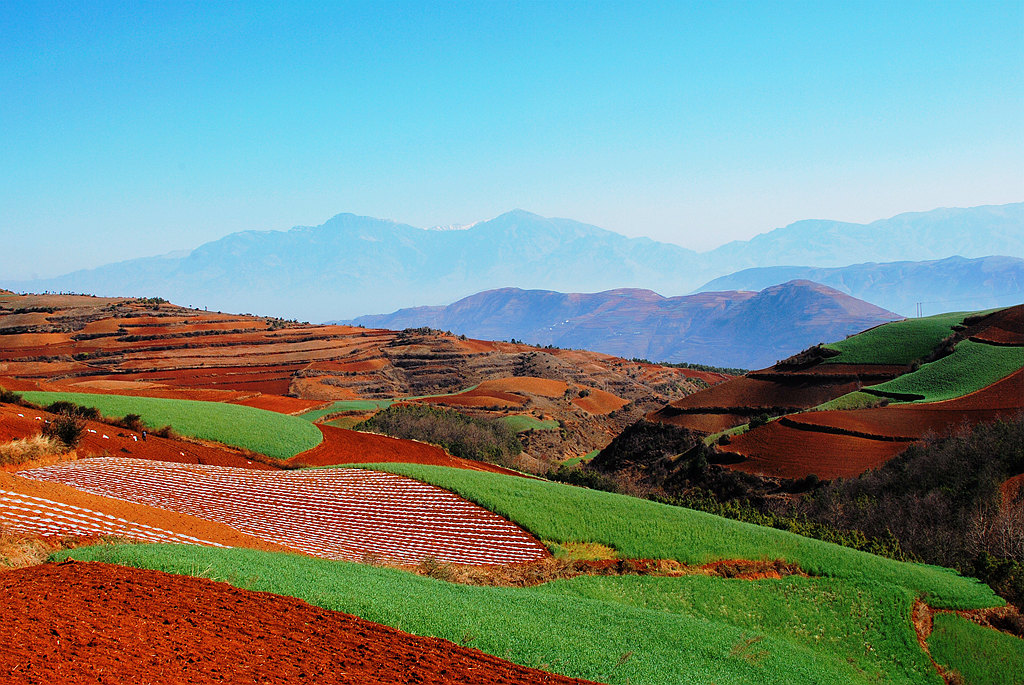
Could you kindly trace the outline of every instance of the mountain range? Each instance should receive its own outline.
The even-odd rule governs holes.
[[[488,340],[517,338],[532,344],[591,350],[628,358],[646,358],[654,361],[699,363],[726,367],[763,368],[819,342],[831,341],[901,317],[821,284],[797,280],[755,292],[743,291],[711,292],[668,298],[646,289],[620,289],[590,294],[504,288],[482,292],[444,307],[422,307],[400,310],[388,315],[358,317],[349,323],[377,328],[401,329],[425,326]]]
[[[341,214],[316,227],[297,227],[287,231],[243,231],[203,245],[189,252],[125,261],[54,278],[20,282],[0,281],[0,285],[22,292],[82,292],[104,295],[159,296],[187,305],[321,321],[422,304],[447,303],[485,289],[515,287],[592,292],[625,287],[650,289],[671,295],[688,293],[706,281],[746,268],[800,264],[831,268],[860,262],[941,259],[955,254],[970,258],[1001,254],[1024,259],[1024,203],[905,214],[864,225],[829,221],[803,221],[703,253],[645,238],[629,238],[597,227],[565,219],[549,219],[519,209],[460,230],[427,230],[380,219]]]
[[[955,310],[974,310],[1010,306],[1024,302],[1024,260],[1010,257],[994,256],[972,259],[954,256],[945,259],[916,262],[867,263],[835,268],[824,268],[789,266],[751,268],[713,280],[698,288],[697,292],[724,290],[761,290],[772,285],[798,279],[814,281],[906,316],[926,315]]]

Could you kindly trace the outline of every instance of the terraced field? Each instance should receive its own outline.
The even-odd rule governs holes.
[[[427,557],[446,562],[468,564],[506,564],[536,560],[548,556],[547,548],[510,522],[446,491],[400,476],[354,469],[290,472],[261,472],[223,467],[187,465],[114,458],[96,458],[20,472],[24,478],[66,484],[88,493],[126,500],[222,523],[244,533],[322,558],[356,560],[376,558],[394,563],[417,564]]]

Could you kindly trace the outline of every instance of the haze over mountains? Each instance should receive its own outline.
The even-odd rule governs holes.
[[[505,288],[476,294],[445,307],[423,307],[401,310],[389,315],[359,317],[350,323],[377,328],[403,329],[426,326],[488,340],[516,338],[532,344],[593,350],[627,358],[638,357],[656,361],[701,363],[728,367],[763,368],[816,343],[834,340],[901,317],[817,283],[798,280],[764,289],[757,293],[746,291],[714,292],[667,298],[649,290],[623,289],[587,294]]]
[[[547,219],[519,209],[461,230],[426,230],[379,219],[342,214],[317,227],[297,227],[287,231],[245,231],[202,245],[189,253],[131,260],[48,279],[0,283],[16,291],[72,291],[105,295],[160,296],[182,304],[235,312],[249,312],[315,321],[341,318],[423,304],[447,303],[486,289],[506,287],[540,288],[572,292],[592,292],[621,288],[646,288],[670,295],[684,294],[710,280],[745,268],[803,264],[819,267],[845,266],[852,263],[942,259],[955,255],[971,258],[1001,254],[1024,259],[1024,203],[905,214],[863,225],[829,221],[804,221],[703,253],[644,238],[631,238],[567,219]]]

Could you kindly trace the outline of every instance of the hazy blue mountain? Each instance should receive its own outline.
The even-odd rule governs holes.
[[[624,289],[588,294],[505,288],[479,293],[444,307],[422,307],[400,310],[391,314],[359,317],[350,323],[393,329],[427,326],[483,339],[520,339],[529,343],[593,350],[630,358],[640,357],[658,361],[687,362],[760,369],[818,342],[828,342],[901,317],[822,285],[806,281],[794,281],[757,292],[712,292],[668,298],[648,290]]]
[[[761,290],[769,286],[797,279],[811,280],[906,316],[917,314],[917,303],[921,303],[925,315],[957,310],[986,309],[1024,303],[1024,260],[1011,257],[995,256],[972,259],[955,256],[946,259],[918,262],[867,263],[835,268],[793,267],[767,267],[747,269],[713,280],[698,288],[695,292],[722,290]]]
[[[673,295],[690,292],[701,283],[743,268],[798,264],[826,267],[866,261],[943,258],[956,254],[974,258],[999,252],[1024,259],[1024,203],[908,214],[862,226],[824,221],[804,221],[700,254],[680,246],[622,235],[566,219],[550,219],[519,210],[457,230],[426,230],[385,220],[342,214],[317,227],[297,227],[287,231],[249,231],[232,234],[188,252],[127,261],[53,278],[18,282],[0,281],[0,285],[20,291],[70,291],[109,295],[160,296],[182,304],[236,312],[249,312],[318,321],[421,304],[446,303],[482,290],[509,286],[579,292],[628,287],[646,288]]]

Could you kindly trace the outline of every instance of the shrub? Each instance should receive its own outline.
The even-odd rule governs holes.
[[[73,448],[78,444],[85,426],[84,421],[72,415],[62,414],[48,424],[43,427],[43,434],[61,441],[65,445],[69,448]]]
[[[16,465],[44,456],[58,454],[66,449],[63,443],[59,440],[50,436],[38,435],[32,437],[14,440],[0,446],[0,465]]]

